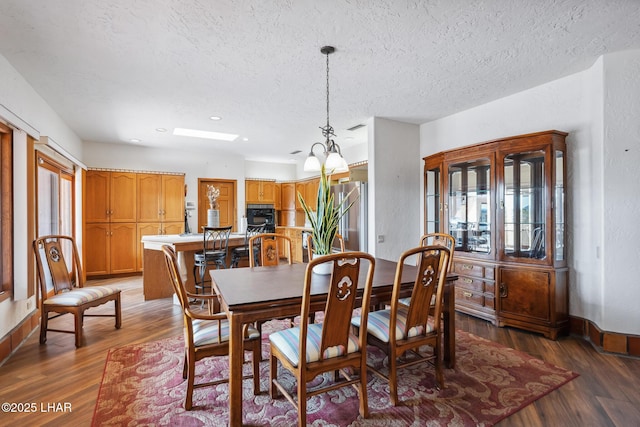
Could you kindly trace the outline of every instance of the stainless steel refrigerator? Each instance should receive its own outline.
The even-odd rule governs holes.
[[[338,203],[346,197],[352,189],[356,188],[351,195],[349,201],[344,204],[344,208],[357,197],[358,199],[351,207],[347,213],[342,218],[339,226],[338,233],[342,235],[344,240],[346,250],[367,252],[367,235],[368,221],[367,208],[368,204],[367,193],[367,182],[347,182],[331,186],[331,190],[334,195],[334,203]]]

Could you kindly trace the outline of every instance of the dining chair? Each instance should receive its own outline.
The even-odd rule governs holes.
[[[257,256],[257,251],[254,253],[249,251],[249,240],[251,237],[264,232],[266,226],[266,222],[262,224],[254,225],[249,224],[246,228],[245,233],[244,242],[243,246],[236,247],[231,250],[231,268],[237,268],[240,261],[244,258],[248,260],[251,253],[254,258]]]
[[[119,289],[106,286],[90,286],[84,287],[84,277],[75,241],[72,237],[61,235],[46,235],[34,240],[33,245],[36,261],[38,278],[40,285],[41,311],[40,344],[44,344],[47,339],[47,331],[75,333],[75,346],[80,348],[82,344],[83,324],[84,317],[115,317],[115,329],[121,328],[121,293]],[[75,317],[74,331],[49,328],[48,324],[49,320],[70,313]],[[84,313],[87,309],[104,304],[114,300],[115,311],[113,315],[102,315]],[[65,258],[65,252],[69,255],[69,262]],[[52,290],[54,295],[49,295]],[[50,312],[55,315],[50,317]]]
[[[298,426],[306,426],[307,398],[318,394],[350,385],[357,390],[359,397],[359,414],[366,419],[368,415],[366,350],[366,330],[362,328],[357,336],[353,333],[351,327],[352,313],[358,297],[359,278],[363,276],[365,281],[361,298],[362,303],[361,318],[367,322],[375,263],[374,257],[364,252],[347,252],[327,255],[311,260],[306,268],[299,326],[272,333],[269,337],[271,350],[270,367],[270,396],[275,399],[279,390],[298,411]],[[284,369],[288,370],[295,376],[297,383],[296,392],[289,392],[285,383],[277,379],[278,360]],[[322,279],[328,282],[326,301],[312,301],[311,288],[317,289]],[[319,375],[330,372],[334,374],[334,380],[317,387],[307,389],[307,384]],[[333,268],[331,276],[313,274],[313,266],[330,262]],[[320,306],[324,307],[324,318],[322,323],[309,323],[309,316],[312,310],[317,310]],[[366,275],[360,276],[361,266]],[[341,379],[336,371],[343,375]],[[297,393],[297,400],[292,395]]]
[[[283,255],[287,264],[292,265],[292,243],[290,237],[276,233],[263,233],[253,236],[249,240],[249,253],[257,252],[257,258],[259,266],[270,267],[279,265],[282,261],[281,255]],[[251,257],[249,260],[250,269],[257,266],[255,257]],[[261,335],[262,332],[262,326],[266,321],[257,321],[256,326]],[[273,318],[281,320],[289,318]],[[289,319],[292,324],[294,319]]]
[[[192,410],[193,396],[193,389],[216,385],[221,383],[228,382],[228,378],[202,383],[195,384],[195,366],[196,362],[208,357],[229,355],[229,326],[226,313],[207,313],[200,309],[192,308],[191,304],[189,299],[217,300],[217,294],[193,294],[187,291],[181,277],[177,257],[173,247],[163,244],[162,249],[171,282],[181,307],[184,325],[184,349],[185,357],[183,367],[183,379],[187,379],[187,390],[185,398],[185,410]],[[244,325],[244,351],[252,354],[253,391],[255,396],[260,393],[259,374],[259,363],[261,359],[261,336],[257,329],[250,325]]]
[[[306,244],[307,252],[308,256],[308,260],[312,259],[314,254],[313,237],[311,233],[308,233],[306,239],[307,239]],[[340,249],[340,253],[345,251],[345,245],[343,236],[340,234],[336,234],[334,241],[335,246],[336,240],[339,245]]]
[[[203,294],[207,294],[207,289],[210,289],[210,279],[205,279],[205,274],[210,268],[214,266],[218,269],[227,267],[226,261],[228,253],[228,242],[232,226],[220,227],[211,227],[205,226],[203,229],[203,249],[194,253],[194,264],[193,271],[196,293],[197,295],[201,290]]]
[[[281,263],[281,258],[285,258],[288,264],[292,264],[292,242],[290,237],[279,233],[262,233],[251,237],[249,240],[249,253],[257,252],[257,259],[260,266],[274,266]],[[249,266],[253,267],[257,266],[255,257],[249,259]]]
[[[428,233],[421,236],[420,241],[420,246],[438,245],[443,246],[449,249],[450,253],[448,261],[447,269],[445,274],[448,274],[448,272],[453,271],[453,256],[455,249],[455,239],[452,235],[444,233]],[[407,297],[399,299],[401,304],[409,305],[410,297]],[[433,306],[434,302],[433,298],[431,305]]]
[[[444,388],[441,347],[441,315],[443,308],[444,287],[446,280],[446,270],[450,253],[449,249],[440,245],[419,246],[404,252],[398,260],[390,304],[390,308],[371,312],[368,317],[354,317],[352,323],[361,333],[364,329],[368,334],[368,343],[380,348],[386,353],[388,360],[388,369],[386,374],[382,368],[368,367],[377,375],[389,382],[390,400],[395,407],[398,402],[398,370],[418,363],[429,362],[434,365],[437,387]],[[400,304],[403,271],[406,260],[417,256],[417,273],[413,283],[409,305]],[[423,346],[429,346],[433,349],[431,353],[420,353],[419,348]],[[435,294],[435,304],[431,308],[431,301]]]

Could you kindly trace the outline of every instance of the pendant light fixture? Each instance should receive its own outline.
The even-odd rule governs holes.
[[[327,118],[326,125],[320,128],[325,139],[324,143],[318,142],[312,144],[309,154],[304,164],[304,171],[319,171],[321,167],[321,162],[324,162],[326,169],[331,172],[343,172],[348,170],[348,165],[342,155],[339,145],[334,141],[335,135],[334,130],[329,121],[329,55],[335,52],[335,48],[331,46],[325,46],[320,49],[322,54],[326,55],[326,106]],[[318,158],[314,153],[314,149],[317,145],[323,148],[323,158]]]

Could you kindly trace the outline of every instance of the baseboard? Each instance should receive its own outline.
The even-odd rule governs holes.
[[[0,366],[2,366],[10,357],[31,334],[35,330],[38,328],[40,319],[40,310],[34,310],[18,325],[9,332],[4,337],[0,338]]]
[[[621,355],[626,355],[640,357],[640,336],[617,333],[615,332],[603,331],[594,323],[590,320],[572,316],[570,316],[570,334],[577,335],[591,342],[594,347],[601,351]]]

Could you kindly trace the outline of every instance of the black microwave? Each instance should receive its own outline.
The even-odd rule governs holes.
[[[275,232],[275,210],[273,205],[267,204],[248,204],[246,212],[247,220],[247,224],[250,225],[266,224],[265,231],[270,232]]]

